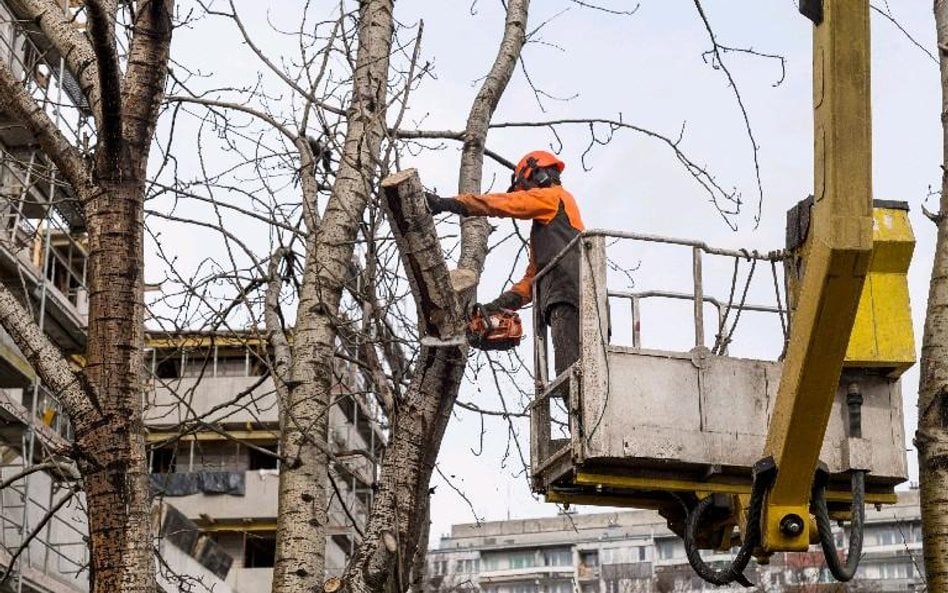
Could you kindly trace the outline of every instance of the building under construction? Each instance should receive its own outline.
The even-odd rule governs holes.
[[[266,360],[266,348],[254,334],[202,333],[152,334],[145,362],[151,366],[151,385],[146,391],[145,421],[149,428],[150,458],[155,492],[199,527],[202,534],[216,542],[232,561],[224,579],[237,593],[269,591],[274,560],[278,494],[278,440],[279,418],[276,394]],[[331,493],[326,558],[327,574],[341,574],[368,517],[379,458],[384,442],[374,401],[358,388],[358,378],[341,367],[330,413],[330,447],[334,455],[329,474]]]
[[[251,335],[163,334],[151,337],[147,360],[152,376],[144,392],[155,497],[155,528],[160,532],[158,582],[164,591],[179,590],[186,580],[190,590],[213,590],[220,593],[269,591],[273,560],[279,469],[275,455],[279,422],[272,382],[267,378],[264,348]],[[76,468],[64,455],[72,437],[70,423],[53,394],[46,391],[12,340],[0,330],[0,522],[0,591],[77,592],[88,591],[87,523]],[[73,193],[23,123],[0,112],[0,280],[17,295],[49,337],[79,367],[86,344],[87,313],[85,223]],[[328,572],[337,574],[345,564],[367,515],[377,456],[384,442],[372,409],[363,396],[339,388],[339,405],[332,409],[333,497],[327,556]],[[15,0],[0,0],[0,55],[71,144],[88,149],[96,137],[87,103],[64,62]],[[77,28],[84,25],[78,2],[63,2]]]

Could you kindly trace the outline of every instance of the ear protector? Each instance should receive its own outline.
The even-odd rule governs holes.
[[[538,166],[538,161],[533,157],[529,157],[525,166],[511,175],[511,185],[507,192],[519,189],[529,189],[537,187],[549,187],[555,180],[547,167],[542,168]]]

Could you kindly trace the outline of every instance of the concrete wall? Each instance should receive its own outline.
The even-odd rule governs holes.
[[[237,593],[264,593],[271,590],[273,567],[268,568],[232,568],[228,576],[227,583]]]
[[[159,586],[168,592],[189,591],[196,593],[210,592],[217,593],[235,593],[232,588],[186,553],[163,539],[159,544],[159,552],[166,566],[159,564],[157,579]]]
[[[278,490],[279,477],[276,472],[269,470],[245,471],[246,490],[244,496],[221,494],[210,495],[201,493],[180,497],[167,497],[167,501],[175,506],[179,511],[192,520],[200,520],[202,514],[216,520],[231,520],[254,519],[261,520],[272,519],[277,516]]]
[[[83,539],[87,532],[83,495],[78,494],[57,513],[38,537],[34,539],[20,558],[21,566],[78,590],[88,590],[86,564],[88,560],[88,549]],[[46,472],[36,472],[0,492],[0,542],[6,548],[15,550],[24,537],[20,530],[26,520],[26,533],[35,528],[46,514],[52,500],[53,505],[66,495],[66,490],[58,487]],[[5,479],[19,472],[23,468],[10,464],[0,469],[0,478]],[[24,518],[23,496],[24,492],[28,499]]]
[[[237,395],[249,390],[261,377],[215,377],[207,376],[202,378],[190,377],[175,379],[153,379],[154,390],[145,393],[145,423],[154,426],[175,426],[190,419],[201,417],[203,421],[211,423],[225,422],[230,423],[278,423],[277,402],[272,380],[268,378],[255,389],[238,399]],[[221,408],[207,416],[203,416],[217,407]]]

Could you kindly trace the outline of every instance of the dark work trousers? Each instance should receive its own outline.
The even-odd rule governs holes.
[[[577,308],[571,304],[563,303],[557,303],[550,306],[547,312],[547,319],[551,329],[552,339],[554,350],[555,371],[558,376],[577,360],[579,355],[579,322]]]

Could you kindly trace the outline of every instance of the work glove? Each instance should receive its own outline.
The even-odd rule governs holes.
[[[492,301],[482,305],[483,309],[489,313],[493,313],[503,309],[510,310],[516,310],[521,308],[524,304],[524,299],[518,293],[511,291],[506,291]]]
[[[454,198],[443,198],[431,192],[425,192],[425,196],[432,214],[435,215],[445,212],[450,212],[461,215],[466,214],[466,210],[463,204]]]

